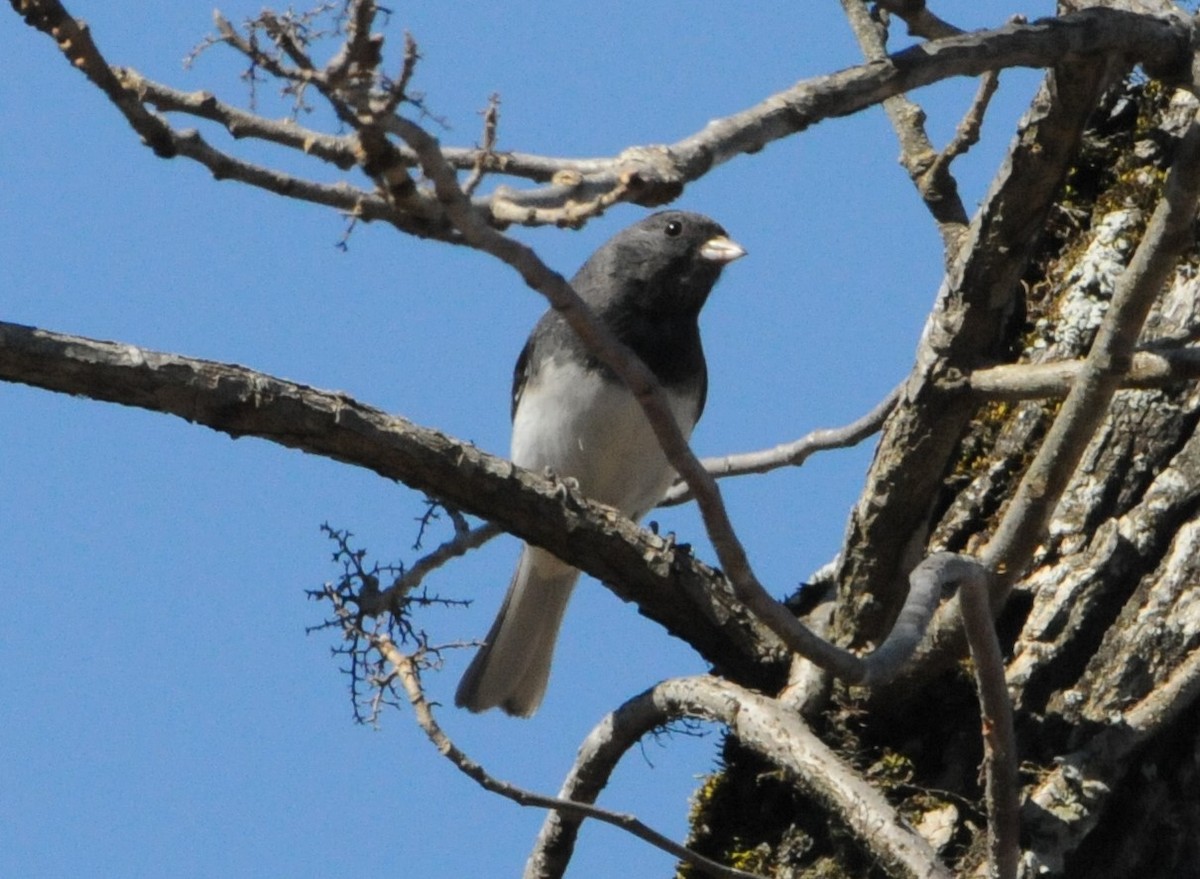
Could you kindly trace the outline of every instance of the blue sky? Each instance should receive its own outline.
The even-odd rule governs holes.
[[[436,754],[405,714],[388,714],[380,731],[354,726],[329,634],[304,635],[322,614],[303,592],[337,575],[320,523],[351,530],[376,559],[411,561],[421,496],[368,473],[250,439],[234,440],[173,418],[0,383],[0,712],[0,876],[25,877],[353,876],[369,872],[436,877],[518,874],[543,815],[485,794]],[[338,250],[345,222],[333,212],[211,179],[199,166],[154,158],[97,90],[63,60],[50,41],[5,10],[0,25],[8,72],[0,86],[0,319],[238,364],[351,395],[502,454],[507,450],[510,366],[544,304],[511,271],[483,256],[364,225]],[[751,254],[728,269],[702,319],[710,370],[709,406],[693,440],[701,455],[756,449],[857,418],[904,375],[940,278],[940,240],[896,160],[898,148],[881,110],[831,122],[724,166],[689,188],[677,205],[715,216]],[[697,6],[642,1],[566,11],[561,4],[397,4],[387,32],[394,51],[407,27],[424,51],[416,82],[431,110],[447,120],[444,143],[474,144],[489,93],[503,98],[499,147],[558,155],[609,155],[631,144],[671,142],[802,79],[860,61],[837,3]],[[696,655],[589,580],[573,599],[545,706],[530,722],[441,709],[446,732],[501,779],[552,793],[583,737],[607,710],[661,678],[704,670]],[[871,450],[867,447],[816,457],[801,469],[724,484],[729,506],[762,580],[782,596],[834,555]],[[110,60],[183,89],[211,89],[235,104],[245,99],[235,57],[217,48],[183,71],[180,61],[211,27],[207,4],[70,0]],[[601,802],[681,838],[696,777],[712,768],[719,739],[713,734],[651,743],[628,756]],[[518,549],[502,538],[428,581],[441,594],[478,599],[469,610],[432,614],[425,623],[441,642],[482,636],[496,609]],[[1005,74],[980,146],[956,165],[969,209],[979,201],[1038,77],[1021,70]],[[671,859],[605,826],[584,829],[573,876],[669,875]],[[569,275],[603,239],[645,212],[625,205],[580,232],[518,231],[553,266]],[[945,2],[937,11],[967,28],[1000,24],[1011,14],[1048,15],[1051,3]],[[975,88],[969,81],[920,92],[935,141],[944,144]],[[330,169],[206,132],[216,144],[299,173],[339,180]],[[683,507],[650,516],[710,557],[693,510]],[[445,704],[469,655],[458,650],[426,685]],[[260,9],[257,0],[220,7],[234,21]],[[283,115],[267,87],[259,109]]]

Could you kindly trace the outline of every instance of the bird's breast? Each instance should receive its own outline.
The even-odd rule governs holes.
[[[575,479],[586,496],[619,509],[623,514],[637,519],[657,503],[675,476],[639,403],[625,385],[604,376],[599,370],[559,360],[543,363],[525,387],[513,418],[512,461],[536,472],[550,467],[557,475]],[[690,436],[699,411],[699,391],[666,390],[670,409],[685,437]]]

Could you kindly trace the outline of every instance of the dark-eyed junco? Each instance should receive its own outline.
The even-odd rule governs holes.
[[[539,320],[519,357],[514,373],[512,461],[523,467],[574,479],[583,494],[637,520],[657,504],[675,476],[638,402],[620,379],[588,352],[563,318],[551,309]],[[698,325],[699,314],[724,265],[746,254],[715,221],[692,212],[660,211],[617,234],[591,256],[571,281],[574,289],[611,331],[644,361],[662,384],[681,431],[689,436],[704,406],[708,378]],[[526,544],[496,620],[457,688],[456,704],[476,712],[498,706],[511,715],[528,716],[536,712],[545,691],[558,630],[579,571],[541,549]]]

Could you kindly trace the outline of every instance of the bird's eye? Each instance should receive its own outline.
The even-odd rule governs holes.
[[[673,237],[677,236],[682,232],[683,226],[681,222],[676,220],[676,221],[669,221],[665,228],[665,231],[668,236]]]

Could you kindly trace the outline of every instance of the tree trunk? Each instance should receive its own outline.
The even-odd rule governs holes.
[[[1197,733],[1200,662],[1191,654],[1200,641],[1200,434],[1200,391],[1189,381],[1172,388],[1120,391],[1050,523],[1050,532],[998,620],[1017,721],[1023,797],[1021,845],[1027,874],[1088,878],[1200,876],[1200,738]],[[1175,99],[1158,84],[1133,82],[1112,90],[1094,116],[1023,281],[1025,315],[1005,329],[1014,360],[1032,364],[1085,356],[1117,278],[1132,255],[1159,194],[1178,139],[1195,110],[1194,99]],[[812,721],[820,733],[880,785],[907,818],[962,875],[973,875],[985,852],[979,714],[967,660],[947,670],[875,693],[835,686]],[[883,876],[817,806],[762,762],[727,740],[723,769],[706,780],[693,805],[693,846],[771,876]],[[1057,410],[1056,400],[987,403],[961,439],[933,516],[927,550],[975,551],[985,543]],[[1142,347],[1178,348],[1200,329],[1194,247],[1160,298],[1142,336]],[[872,641],[844,596],[854,595],[855,583],[842,582],[839,630],[848,643]]]

